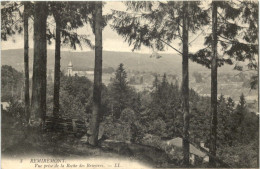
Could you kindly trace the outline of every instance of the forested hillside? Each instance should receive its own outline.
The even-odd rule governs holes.
[[[115,68],[121,63],[125,64],[127,69],[132,70],[138,71],[155,72],[163,74],[164,73],[168,73],[181,74],[181,56],[177,54],[161,54],[162,57],[158,59],[149,57],[153,54],[141,54],[137,52],[121,52],[107,51],[103,51],[103,67],[111,67]],[[61,70],[67,69],[67,65],[71,60],[76,69],[89,67],[87,68],[94,68],[94,51],[86,52],[77,52],[72,50],[71,52],[67,51],[61,51]],[[23,49],[18,49],[14,50],[1,50],[1,61],[2,65],[9,65],[15,68],[20,71],[23,69],[23,60],[21,56],[23,55]],[[47,56],[48,56],[47,62],[48,69],[52,69],[54,65],[54,50],[48,50]],[[190,71],[202,71],[209,72],[209,69],[196,63],[190,62]],[[219,69],[220,72],[232,72],[236,73],[238,72],[233,70],[233,66],[227,65]],[[30,70],[32,70],[33,57],[30,57]],[[32,50],[30,50],[29,55],[32,56]]]
[[[175,165],[181,161],[181,154],[172,154],[169,147],[166,148],[165,140],[182,136],[183,121],[181,112],[180,87],[176,84],[168,83],[166,73],[160,81],[156,76],[153,81],[153,91],[148,91],[138,92],[127,84],[127,74],[122,64],[116,71],[115,77],[107,87],[103,85],[102,100],[102,110],[103,114],[102,121],[100,128],[100,137],[104,136],[109,140],[116,140],[122,142],[128,142],[150,146],[160,149],[167,149],[166,153],[168,160],[164,158],[166,166]],[[255,112],[249,111],[247,101],[242,94],[238,105],[235,105],[233,99],[229,97],[227,99],[222,96],[218,97],[218,108],[219,112],[218,117],[219,121],[218,134],[218,154],[224,162],[231,166],[242,167],[249,167],[256,166],[257,162],[258,130],[258,117]],[[82,120],[87,123],[87,128],[91,119],[92,105],[92,99],[93,83],[85,77],[70,77],[61,75],[60,102],[60,106],[61,118]],[[190,91],[190,104],[191,108],[190,117],[190,141],[198,145],[202,142],[205,143],[205,147],[209,147],[210,103],[210,98],[199,96],[192,88]],[[24,105],[19,101],[20,95],[19,87],[13,87],[13,95],[19,97],[14,98],[10,96],[12,90],[2,91],[2,100],[9,101],[10,107],[3,111],[3,117],[5,120],[4,126],[11,121],[16,121],[13,127],[19,131],[24,127],[23,109]],[[2,78],[2,90],[13,84],[22,83],[22,74],[8,66],[3,66],[2,70],[5,74]],[[53,87],[53,83],[49,80],[47,88],[47,116],[52,117]],[[7,133],[10,129],[4,129],[4,134],[3,150],[8,152],[9,144],[13,144],[23,138],[22,137],[7,144]],[[68,137],[79,141],[85,133],[77,133],[75,138],[64,130],[63,133]],[[122,150],[124,155],[129,156],[134,150]],[[48,139],[45,145],[48,146]],[[66,141],[62,144],[67,144]],[[113,144],[108,142],[108,145]]]

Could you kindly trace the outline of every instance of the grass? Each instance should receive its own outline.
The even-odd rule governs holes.
[[[34,136],[30,135],[26,138],[26,133],[22,127],[10,127],[10,123],[2,123],[2,156],[5,157],[17,158],[18,157],[35,157],[35,156],[63,158],[71,158],[75,159],[80,158],[113,158],[131,160],[137,161],[148,165],[152,167],[167,167],[171,168],[177,166],[170,160],[165,152],[159,149],[154,147],[137,144],[121,142],[113,141],[105,141],[100,144],[99,147],[94,147],[90,145],[80,142],[80,138],[76,138],[74,135],[70,135],[62,133],[43,133],[42,135]],[[36,140],[35,137],[39,137]]]

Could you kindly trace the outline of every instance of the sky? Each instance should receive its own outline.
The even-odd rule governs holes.
[[[109,51],[132,52],[132,50],[133,46],[129,46],[127,42],[113,30],[111,29],[110,25],[107,25],[103,31],[103,50]],[[1,41],[1,46],[2,50],[23,48],[24,43],[23,42],[23,35],[17,35],[9,38],[8,41]],[[200,35],[198,35],[202,32],[200,31],[199,30],[197,35],[190,35],[189,39],[193,42],[190,46],[190,50],[191,52],[195,52],[202,48],[203,48],[204,37]],[[124,11],[126,10],[125,6],[122,2],[114,1],[109,1],[111,2],[106,2],[106,3],[103,9],[103,14],[106,14],[111,13],[111,9]],[[76,30],[78,34],[82,34],[89,35],[89,37],[92,41],[93,45],[94,43],[94,36],[90,27],[88,26],[84,26],[84,27],[77,30]],[[29,43],[29,48],[33,48],[33,35],[32,24],[30,24]],[[142,46],[140,50],[134,52],[143,53],[153,53],[152,49],[150,49],[144,46]],[[170,44],[181,51],[180,41],[176,41]],[[162,53],[175,53],[177,52],[172,49],[166,46],[165,51],[161,52]],[[82,49],[79,48],[75,51],[79,52],[82,51],[87,51],[92,50],[87,47],[83,45]],[[48,49],[54,49],[55,47],[54,41],[51,45],[48,45]],[[74,51],[74,49],[71,49],[67,47],[62,47],[61,50]],[[50,25],[51,30],[55,30],[55,26],[54,28],[55,23],[52,25]],[[52,23],[52,18],[48,17],[48,22]]]

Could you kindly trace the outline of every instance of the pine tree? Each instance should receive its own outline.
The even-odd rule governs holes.
[[[129,88],[127,80],[127,74],[124,68],[124,65],[121,63],[118,67],[115,73],[115,78],[113,79],[111,91],[112,96],[113,100],[112,100],[114,115],[116,119],[119,119],[120,117],[121,112],[127,107],[129,98],[128,96]]]
[[[1,36],[1,40],[7,40],[8,36],[12,36],[16,34],[18,31],[19,35],[24,29],[24,94],[25,110],[25,114],[27,122],[29,122],[30,112],[29,108],[30,108],[29,84],[29,45],[28,38],[29,40],[28,33],[28,20],[30,15],[32,15],[33,10],[32,12],[33,7],[32,3],[28,2],[2,2],[3,8],[1,8]],[[23,6],[24,8],[23,13],[20,8]],[[18,20],[13,20],[16,18]]]
[[[243,67],[238,63],[241,62],[248,61],[247,66],[249,70],[254,70],[258,71],[258,64],[257,60],[258,50],[258,3],[255,1],[240,1],[236,2],[230,1],[218,1],[217,4],[221,12],[217,12],[218,25],[217,27],[218,45],[221,50],[217,59],[217,64],[219,67],[225,64],[235,65],[234,69],[241,71],[243,71]],[[206,47],[198,51],[194,54],[189,55],[192,60],[209,68],[211,67],[211,60],[212,52],[209,47],[211,46],[212,40],[212,34],[205,37],[205,43]],[[251,87],[254,89],[258,83],[258,78],[254,75],[251,79]]]
[[[189,102],[188,78],[188,59],[189,55],[188,46],[188,31],[194,33],[203,25],[208,24],[208,19],[207,12],[198,7],[199,2],[176,2],[170,1],[165,3],[161,2],[126,2],[128,11],[132,11],[136,14],[133,17],[132,13],[118,11],[114,11],[114,18],[112,28],[117,31],[118,34],[124,37],[126,41],[128,41],[129,45],[134,44],[133,50],[140,49],[141,45],[144,45],[154,49],[163,50],[166,44],[167,45],[183,56],[183,81],[182,85],[183,97],[183,107],[185,123],[183,130],[184,142],[184,165],[188,166],[189,162],[188,125]],[[183,44],[183,52],[179,51],[177,48],[172,46],[171,42],[176,39],[180,39]],[[188,23],[188,18],[190,18]]]
[[[182,100],[183,118],[183,155],[184,155],[183,159],[183,163],[185,166],[189,166],[190,155],[189,126],[189,72],[188,68],[189,68],[188,64],[189,46],[188,42],[189,24],[189,18],[188,14],[189,8],[189,2],[183,2],[183,31],[182,29],[183,34],[182,38],[183,38],[183,50],[182,75]]]
[[[6,41],[10,35],[11,36],[12,36],[18,33],[22,33],[23,29],[23,22],[22,13],[20,10],[23,5],[23,2],[19,2],[9,1],[11,2],[5,1],[7,2],[1,2],[1,40],[2,40]]]
[[[259,22],[259,16],[258,9],[259,11],[259,6],[257,1],[242,1],[238,4],[239,8],[235,10],[240,14],[236,17],[242,21],[241,25],[237,24],[236,27],[237,31],[236,35],[238,35],[234,38],[226,36],[221,37],[227,41],[231,42],[232,46],[232,47],[227,46],[230,48],[225,52],[225,53],[231,57],[235,57],[237,61],[243,61],[247,60],[247,66],[248,70],[252,70],[254,71],[254,75],[252,76],[250,81],[251,89],[256,89],[258,84],[258,73],[257,73],[259,69],[258,67],[259,65],[257,59],[258,59],[259,43],[258,37],[259,33],[258,34]],[[242,71],[244,70],[243,66],[235,64],[235,69]],[[226,32],[234,31],[234,29],[227,29]],[[231,12],[235,11],[233,10],[228,12],[229,16]],[[227,24],[231,25],[233,24],[229,23]],[[235,6],[234,8],[238,7],[234,5]],[[228,11],[228,9],[225,10]]]
[[[25,73],[24,78],[25,76],[24,85],[25,86],[24,89],[25,110],[26,118],[27,122],[29,122],[30,114],[30,104],[29,87],[29,41],[28,24],[29,12],[30,6],[29,2],[24,2],[24,12],[23,16],[24,28],[24,71]]]
[[[233,144],[234,138],[235,140],[235,131],[234,133],[235,129],[234,126],[235,126],[234,122],[233,117],[235,110],[235,104],[232,98],[230,96],[227,100],[226,106],[228,117],[226,127],[227,125],[228,134],[227,138],[229,146],[232,146]]]
[[[243,125],[242,126],[244,120],[246,109],[246,103],[245,98],[243,92],[240,97],[239,104],[237,106],[236,110],[238,117],[238,122],[237,126],[238,124],[239,140],[242,141],[243,139],[243,134],[244,130]]]
[[[226,136],[228,136],[228,131],[226,127],[226,126],[228,122],[228,113],[227,109],[226,100],[224,97],[225,96],[221,94],[221,95],[218,100],[218,126],[217,131],[218,145],[221,144],[221,145],[226,144],[228,143],[228,139],[230,139]]]
[[[34,13],[34,57],[33,70],[32,89],[31,108],[31,112],[30,121],[32,126],[37,128],[42,127],[46,113],[46,84],[47,54],[46,31],[46,24],[47,14],[48,10],[46,2],[35,2]]]
[[[212,4],[212,49],[211,68],[211,125],[210,144],[210,153],[214,156],[216,156],[217,140],[217,55],[217,41],[218,43],[217,34],[217,11],[218,7],[217,6],[217,2],[213,1]],[[210,157],[209,162],[212,167],[216,167],[216,164],[215,159],[211,158]]]
[[[93,98],[93,108],[91,122],[91,126],[90,130],[91,134],[89,141],[90,145],[97,146],[98,142],[99,125],[101,118],[102,113],[101,110],[101,101],[102,81],[102,2],[95,2],[95,62],[94,77]]]
[[[58,117],[59,113],[59,102],[60,84],[60,57],[61,33],[62,25],[61,27],[62,22],[61,20],[62,18],[60,12],[61,14],[61,4],[60,2],[56,2],[52,10],[54,11],[53,14],[56,24],[56,29],[55,48],[55,59],[54,78],[54,86],[53,105],[53,113],[54,117]]]
[[[214,17],[212,17],[213,22],[215,17],[215,19],[219,22],[215,25],[211,25],[214,30],[210,35],[205,38],[205,45],[208,46],[200,50],[194,54],[189,56],[192,60],[205,66],[212,69],[212,98],[212,110],[211,137],[211,145],[210,151],[214,155],[216,151],[216,140],[217,114],[217,108],[216,104],[217,100],[217,66],[221,66],[225,64],[233,64],[233,60],[243,61],[248,60],[249,62],[248,67],[255,68],[259,67],[255,63],[255,56],[258,52],[258,48],[256,44],[258,33],[256,30],[257,20],[257,15],[258,5],[253,1],[248,4],[243,2],[237,2],[225,1],[217,2],[215,1],[211,4],[217,5],[221,12],[221,13],[215,10]],[[219,42],[220,51],[224,51],[220,54],[219,52],[218,56],[224,55],[222,57],[216,57],[216,47],[214,51],[214,44],[215,43]],[[209,162],[214,166],[216,165],[212,157]],[[238,65],[235,65],[235,69],[242,70],[242,67]],[[235,20],[240,20],[243,24],[241,25]],[[215,56],[215,59],[211,59],[211,56]],[[208,49],[211,45],[212,50]],[[253,82],[252,85],[257,84]],[[212,6],[212,10],[214,9]]]

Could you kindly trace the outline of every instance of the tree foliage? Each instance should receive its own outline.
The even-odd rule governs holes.
[[[217,3],[219,8],[218,13],[218,22],[217,33],[219,45],[221,53],[219,53],[218,60],[218,66],[221,66],[225,64],[235,64],[234,69],[241,71],[244,69],[239,62],[247,62],[247,66],[249,70],[258,70],[258,61],[257,63],[258,55],[258,3],[255,1],[240,1],[236,2],[230,1],[222,1]],[[207,67],[210,68],[210,62],[211,52],[210,48],[212,39],[212,34],[208,34],[205,38],[204,44],[206,47],[200,50],[195,53],[190,55],[190,58],[194,61]],[[251,80],[252,81],[251,88],[254,89],[257,83],[258,79],[253,76]]]
[[[21,97],[23,93],[22,94],[23,90],[22,88],[23,86],[23,76],[21,72],[19,72],[10,66],[6,65],[3,65],[1,68],[1,98],[2,102],[8,102],[14,99],[19,99],[19,98],[23,100],[23,97]]]
[[[81,118],[85,119],[89,118],[90,115],[92,110],[92,85],[93,83],[91,81],[84,77],[80,77],[76,76],[74,77],[62,76],[61,80],[60,99],[60,111],[61,111],[60,115],[64,117],[75,118]]]
[[[119,11],[113,11],[113,24],[111,25],[112,29],[116,30],[119,35],[123,36],[128,43],[133,46],[133,50],[140,49],[141,45],[147,46],[154,49],[163,50],[166,45],[171,43],[176,39],[182,40],[182,2],[171,1],[163,2],[150,2],[140,1],[138,2],[126,2],[127,12]],[[209,22],[209,18],[207,15],[207,11],[203,11],[199,6],[199,2],[192,1],[194,2],[190,2],[189,14],[188,15],[190,19],[189,24],[189,30],[193,33],[200,29],[201,26],[206,24]]]
[[[17,33],[22,33],[23,29],[22,22],[22,14],[19,8],[23,5],[19,2],[1,2],[1,40],[5,40],[6,41],[8,37],[16,34]]]
[[[120,116],[123,110],[128,107],[131,103],[131,90],[127,80],[127,74],[125,70],[124,65],[121,63],[116,70],[114,79],[113,80],[109,87],[110,91],[111,99],[111,103],[112,113],[116,119],[120,118]]]

